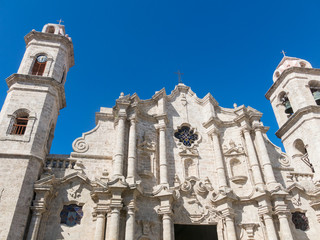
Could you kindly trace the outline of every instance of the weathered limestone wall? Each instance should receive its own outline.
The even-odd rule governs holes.
[[[32,159],[30,160],[28,156],[23,157],[21,156],[13,156],[7,157],[1,154],[0,159],[0,212],[1,210],[0,223],[1,227],[0,232],[0,240],[11,239],[22,239],[25,233],[25,229],[30,210],[30,206],[34,195],[33,188],[33,184],[38,178],[41,165],[37,159]]]
[[[96,219],[93,215],[93,210],[95,205],[90,195],[91,187],[84,182],[76,178],[60,185],[57,190],[57,197],[53,198],[48,207],[48,216],[45,215],[44,218],[45,219],[42,223],[43,228],[40,234],[40,239],[50,240],[63,239],[92,239],[95,233]],[[68,205],[71,204],[76,204],[83,207],[83,217],[81,220],[81,224],[70,227],[64,224],[60,224],[60,214],[62,209],[64,205]]]

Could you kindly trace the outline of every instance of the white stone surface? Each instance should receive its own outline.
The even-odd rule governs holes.
[[[262,113],[250,107],[236,106],[231,109],[221,107],[210,93],[200,100],[189,86],[180,83],[169,95],[163,88],[149,99],[141,101],[137,95],[120,95],[113,108],[102,107],[96,115],[96,127],[90,131],[82,134],[73,143],[73,152],[68,155],[47,155],[59,112],[65,105],[62,73],[74,64],[72,43],[63,26],[56,24],[46,24],[41,33],[33,31],[26,36],[27,49],[17,74],[7,78],[9,89],[7,97],[0,114],[0,222],[0,239],[44,239],[147,240],[174,239],[174,224],[216,225],[219,240],[254,239],[314,239],[318,239],[320,215],[320,164],[318,160],[320,137],[319,107],[314,100],[310,88],[320,83],[320,70],[312,68],[311,64],[302,59],[285,57],[274,72],[274,83],[266,95],[271,102],[280,128],[277,134],[283,141],[286,153],[270,142],[266,134],[268,129],[260,121]],[[70,204],[82,205],[83,215],[80,224],[71,227],[60,223],[60,214],[63,206]],[[25,134],[21,136],[10,134],[10,125],[20,109],[29,113],[29,120]],[[31,76],[31,69],[38,54],[47,54],[48,60],[43,76]],[[197,137],[188,147],[175,137],[175,132],[187,126]],[[303,212],[308,219],[309,229],[302,231],[293,224],[291,216],[292,212]],[[287,94],[295,114],[288,117],[285,113],[281,98],[283,94]],[[302,149],[306,148],[308,155],[301,152],[297,140],[302,141]],[[306,163],[309,159],[314,171]]]

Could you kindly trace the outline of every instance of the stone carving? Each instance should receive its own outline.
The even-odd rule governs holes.
[[[83,187],[82,183],[81,185],[80,183],[78,187],[76,187],[71,181],[70,183],[69,194],[72,198],[76,199],[80,197],[81,197],[81,194]]]
[[[156,171],[156,144],[154,140],[144,133],[144,134],[137,147],[138,148],[139,164],[139,175],[141,176],[148,177],[152,177],[155,175]]]
[[[223,151],[225,155],[231,155],[244,154],[244,149],[242,145],[243,144],[238,144],[238,147],[232,139],[229,142],[229,148],[227,145],[223,145]]]
[[[81,138],[77,138],[73,143],[72,146],[74,151],[76,152],[83,153],[87,151],[88,151],[89,147],[89,146],[86,142],[84,138],[80,137]]]
[[[298,193],[297,195],[291,198],[291,203],[292,201],[293,205],[297,206],[301,206],[302,205],[300,196]]]
[[[240,224],[240,226],[241,227],[246,231],[247,235],[247,239],[249,240],[253,240],[255,239],[254,236],[255,231],[259,225],[258,223],[244,223]]]
[[[187,102],[187,100],[184,92],[183,94],[182,92],[181,97],[181,102],[183,106],[186,106]]]
[[[175,179],[176,197],[176,205],[177,211],[175,211],[178,222],[183,217],[187,216],[189,218],[185,219],[194,223],[201,223],[205,222],[210,223],[217,223],[220,216],[219,212],[212,208],[210,202],[207,198],[209,192],[213,190],[212,184],[208,178],[202,181],[195,177],[191,177],[184,181],[182,184],[178,185],[180,181],[177,176]],[[181,212],[181,216],[179,215]]]
[[[139,240],[153,239],[152,238],[151,236],[155,233],[153,233],[153,228],[155,224],[155,223],[149,220],[139,220],[138,223],[141,227],[141,230],[142,234],[139,238]]]
[[[107,169],[104,169],[102,173],[102,177],[101,175],[100,180],[105,182],[109,182],[110,177],[109,179],[109,173]]]
[[[282,153],[280,158],[278,159],[282,167],[288,167],[290,166],[290,162],[289,158],[286,154]]]

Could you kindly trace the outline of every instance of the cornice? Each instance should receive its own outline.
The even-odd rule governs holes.
[[[57,82],[54,78],[41,76],[31,75],[19,74],[15,73],[10,76],[6,79],[7,84],[9,88],[16,83],[26,83],[41,86],[41,85],[53,87],[58,92],[60,109],[62,109],[67,106],[66,105],[66,101],[64,85],[61,83]]]
[[[265,95],[265,96],[269,101],[271,96],[279,86],[285,79],[289,74],[294,73],[300,73],[309,74],[320,75],[320,69],[310,68],[292,67],[283,71],[279,78],[273,84],[270,88]]]
[[[300,109],[295,112],[291,116],[279,129],[276,133],[275,133],[277,137],[282,138],[282,137],[286,132],[290,130],[290,128],[294,126],[305,114],[310,113],[320,113],[320,106],[315,105],[311,105]]]
[[[34,31],[29,32],[24,38],[26,45],[27,45],[34,39],[43,41],[54,42],[58,42],[63,44],[67,46],[69,50],[69,61],[70,59],[69,66],[70,69],[75,64],[74,59],[74,53],[73,44],[71,38],[61,35],[49,33],[38,32],[33,30]]]

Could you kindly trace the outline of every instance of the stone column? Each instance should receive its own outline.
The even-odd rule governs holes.
[[[173,225],[171,217],[171,215],[166,213],[167,214],[163,214],[162,218],[163,232],[163,239],[168,240],[174,240],[173,233]]]
[[[111,211],[110,209],[107,213],[107,221],[105,235],[105,240],[110,240],[110,229],[111,215]]]
[[[237,240],[236,232],[234,222],[233,216],[229,215],[227,215],[226,217],[225,215],[226,228],[228,240]]]
[[[108,223],[108,234],[109,232],[108,240],[119,240],[120,222],[120,210],[122,209],[123,205],[122,200],[123,202],[122,195],[123,192],[127,187],[126,183],[121,180],[121,178],[115,182],[109,186],[110,192],[112,193],[112,197],[110,200],[109,208],[111,211],[110,221]]]
[[[224,190],[227,186],[226,174],[225,173],[224,160],[222,154],[222,152],[219,137],[219,133],[218,129],[214,129],[211,136],[212,136],[213,146],[215,161],[216,169],[218,176],[219,189],[222,190]]]
[[[168,185],[168,170],[167,161],[166,142],[166,126],[167,118],[165,114],[164,114],[156,116],[156,117],[158,121],[156,128],[159,129],[159,158],[160,178],[160,184],[164,185]]]
[[[105,219],[106,213],[104,212],[97,212],[96,224],[96,228],[95,233],[94,240],[104,240],[105,226]]]
[[[39,228],[41,221],[42,215],[42,211],[35,210],[34,208],[31,208],[33,212],[32,214],[32,218],[29,227],[29,231],[27,236],[27,240],[36,240],[38,235]]]
[[[262,191],[264,188],[263,180],[262,177],[259,164],[257,157],[252,139],[250,134],[250,130],[248,126],[246,126],[243,128],[243,132],[247,149],[249,159],[256,187]]]
[[[171,216],[173,215],[172,208],[173,195],[172,191],[168,191],[168,189],[164,189],[155,196],[158,197],[160,201],[160,206],[158,210],[158,214],[162,216],[162,239],[165,240],[174,240],[174,232],[172,220]]]
[[[108,227],[109,233],[108,240],[119,240],[120,221],[120,212],[121,208],[115,207],[111,207],[111,212],[110,223],[107,223],[111,225],[109,226]]]
[[[227,240],[237,240],[236,229],[235,230],[234,215],[234,211],[232,207],[232,204],[230,200],[226,199],[225,206],[228,206],[225,208],[221,209],[222,215],[225,221],[226,227]]]
[[[278,214],[279,221],[280,227],[280,231],[281,239],[289,240],[293,240],[293,238],[289,224],[288,219],[287,213],[283,212],[279,213]]]
[[[274,194],[273,196],[275,199],[275,214],[278,216],[280,228],[280,239],[291,240],[293,240],[293,238],[290,227],[288,219],[288,214],[290,213],[284,200],[286,196],[286,194]]]
[[[124,152],[124,147],[125,129],[125,125],[126,115],[119,115],[117,130],[116,144],[115,151],[114,159],[113,164],[113,175],[116,176],[123,176],[123,172]]]
[[[132,200],[127,207],[127,216],[126,225],[125,236],[125,240],[135,240],[135,205],[134,200]]]
[[[136,119],[134,118],[133,117],[130,121],[129,140],[129,144],[128,149],[129,147],[128,154],[128,165],[127,180],[130,184],[134,184],[136,175]]]
[[[269,198],[268,198],[264,195],[258,200],[259,202],[259,206],[258,211],[260,218],[262,218],[264,222],[266,230],[266,235],[267,233],[268,240],[278,240],[278,238],[277,233],[275,228],[274,223],[272,216],[272,206]]]
[[[264,174],[266,182],[268,185],[272,184],[277,183],[275,178],[272,166],[268,153],[263,136],[261,126],[255,128],[256,141],[259,151],[260,161],[261,159],[264,170]]]
[[[276,231],[272,217],[272,215],[270,213],[266,213],[262,215],[264,220],[267,234],[268,240],[278,240],[277,234]]]

